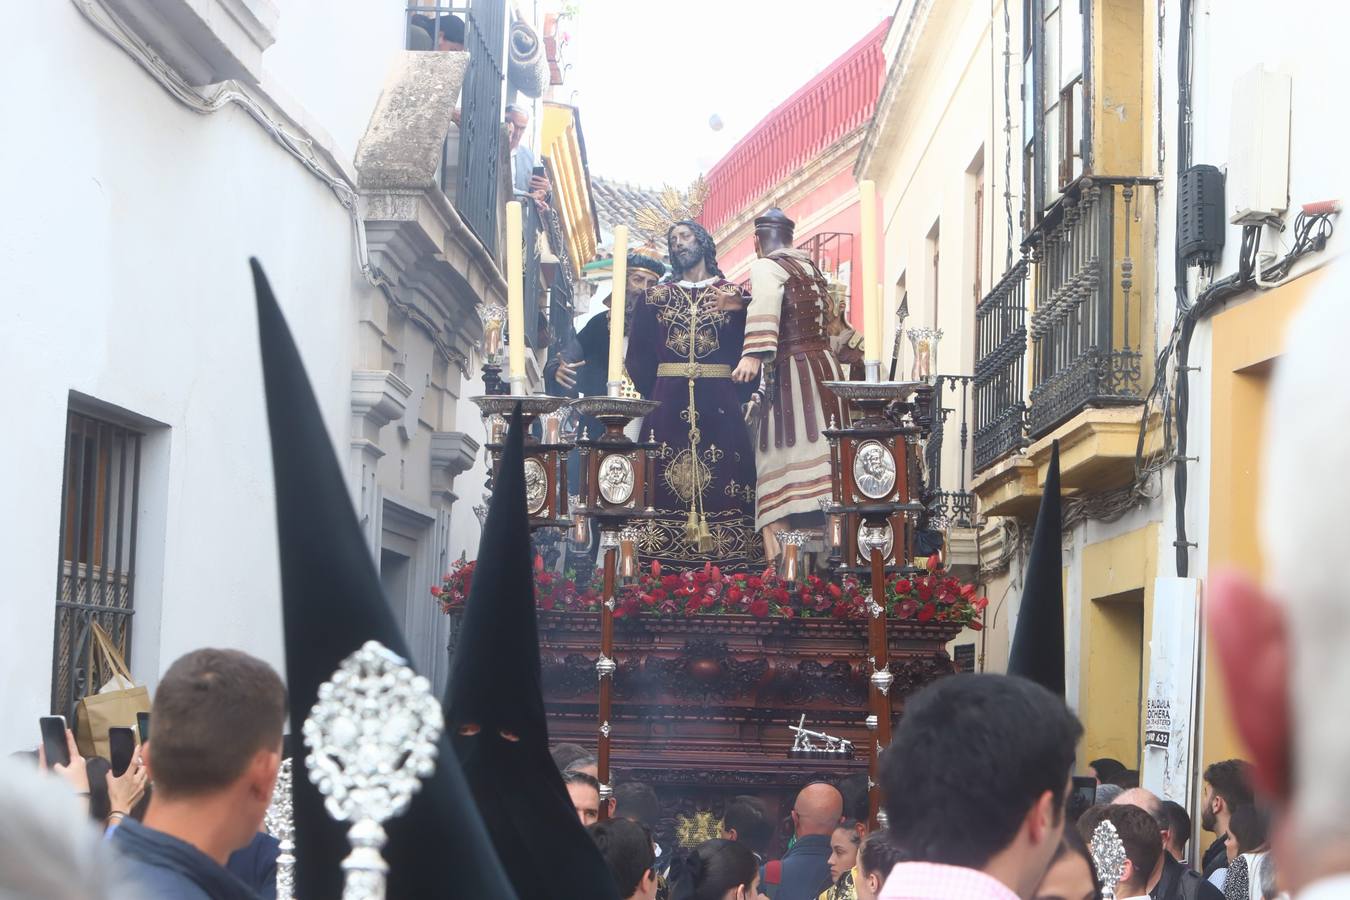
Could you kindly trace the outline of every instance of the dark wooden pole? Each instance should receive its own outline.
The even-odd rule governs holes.
[[[885,565],[881,549],[873,544],[870,553],[871,580],[873,605],[869,606],[869,653],[872,671],[869,680],[870,712],[876,719],[876,729],[869,750],[869,777],[871,784],[869,792],[869,829],[874,830],[878,827],[877,819],[881,798],[879,753],[891,743],[891,721],[888,678],[883,685],[878,683],[877,674],[884,671],[889,675],[888,662],[887,623],[885,604]]]
[[[616,532],[607,531],[602,536],[602,543],[604,547],[603,592],[600,614],[601,636],[600,658],[597,662],[597,672],[599,677],[598,698],[598,729],[597,776],[601,786],[599,816],[602,821],[608,818],[609,797],[613,795],[610,789],[610,724],[613,684],[617,664],[614,658],[613,635],[613,622],[616,600],[617,548],[607,541],[613,536],[617,536]]]

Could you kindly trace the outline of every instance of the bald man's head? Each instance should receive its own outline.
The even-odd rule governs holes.
[[[1158,823],[1161,830],[1170,830],[1170,819],[1164,807],[1161,799],[1151,792],[1142,788],[1133,788],[1124,791],[1112,801],[1110,805],[1131,805],[1142,809],[1146,812]]]
[[[834,787],[823,782],[808,785],[799,792],[795,802],[792,815],[798,837],[813,835],[831,835],[835,827],[840,821],[843,814],[843,795]]]

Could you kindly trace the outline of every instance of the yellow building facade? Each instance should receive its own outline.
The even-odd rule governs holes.
[[[925,469],[940,461],[940,492],[968,494],[976,511],[970,529],[939,517],[950,561],[977,579],[990,601],[982,633],[964,633],[953,644],[974,643],[975,669],[1003,672],[1020,606],[1025,559],[1054,443],[1059,445],[1065,516],[1063,539],[1067,699],[1085,724],[1079,767],[1106,755],[1143,771],[1145,785],[1197,809],[1200,773],[1211,761],[1243,755],[1204,633],[1204,583],[1212,572],[1230,565],[1261,574],[1258,532],[1259,459],[1270,375],[1279,360],[1285,327],[1321,277],[1311,271],[1339,254],[1338,240],[1296,262],[1281,283],[1267,290],[1250,283],[1193,322],[1188,364],[1178,369],[1178,277],[1190,301],[1238,267],[1240,225],[1224,223],[1225,244],[1202,266],[1177,262],[1178,130],[1183,126],[1193,162],[1214,164],[1238,192],[1244,163],[1242,75],[1263,58],[1240,40],[1242,13],[1216,10],[1187,24],[1140,0],[1020,0],[1006,4],[901,2],[885,45],[889,72],[855,172],[877,182],[884,238],[886,322],[942,330],[934,373],[944,376],[947,418],[938,452],[926,454]],[[1334,197],[1343,183],[1313,170],[1331,157],[1298,131],[1300,77],[1311,83],[1315,63],[1301,59],[1285,64],[1295,83],[1287,210],[1275,215],[1291,223],[1299,202]],[[1193,111],[1185,126],[1178,118],[1178,52],[1183,40],[1208,48],[1189,87]],[[1178,458],[1177,379],[1189,389],[1185,458]],[[1288,236],[1266,225],[1267,262],[1290,249]]]

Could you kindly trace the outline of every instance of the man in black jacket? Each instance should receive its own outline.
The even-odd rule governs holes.
[[[1211,764],[1203,773],[1204,789],[1202,796],[1201,824],[1204,829],[1216,835],[1216,839],[1206,850],[1202,858],[1202,868],[1205,879],[1228,865],[1225,844],[1232,812],[1236,807],[1253,804],[1254,800],[1250,764],[1238,759],[1228,759]]]
[[[578,334],[545,364],[544,373],[547,392],[556,396],[593,396],[606,394],[609,356],[611,295],[605,302],[606,310],[592,317]],[[665,267],[659,260],[637,253],[629,253],[627,261],[627,283],[625,287],[626,312],[631,313],[636,301],[665,274]]]
[[[1148,883],[1150,888],[1149,895],[1153,900],[1223,900],[1223,894],[1199,874],[1180,863],[1170,853],[1164,852],[1161,856],[1158,866]],[[1158,825],[1164,847],[1170,842],[1171,819],[1158,797],[1145,789],[1134,788],[1124,792],[1113,801],[1111,805],[1134,805],[1148,813]]]

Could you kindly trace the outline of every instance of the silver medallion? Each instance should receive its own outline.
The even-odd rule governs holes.
[[[894,457],[882,442],[875,440],[868,440],[858,445],[853,462],[853,478],[859,493],[871,500],[883,500],[890,496],[896,484],[896,471]]]
[[[531,516],[538,515],[544,508],[547,500],[548,488],[548,474],[543,464],[536,457],[527,457],[524,461],[524,470],[527,513]]]
[[[380,853],[387,839],[382,823],[403,813],[423,782],[435,769],[443,723],[442,709],[427,679],[416,674],[403,659],[377,641],[368,641],[344,660],[328,681],[319,686],[318,698],[303,725],[308,777],[325,799],[325,809],[334,820],[352,823],[347,833],[353,851],[341,862],[344,873],[343,900],[384,900],[388,865]]]
[[[599,492],[606,502],[613,505],[624,505],[632,499],[635,483],[635,474],[631,460],[626,455],[616,453],[603,456],[599,466]]]
[[[865,523],[860,524],[857,531],[857,550],[859,563],[865,565],[870,563],[871,551],[874,547],[880,550],[884,561],[891,557],[894,547],[894,534],[890,521],[885,521],[881,526],[872,526]]]

